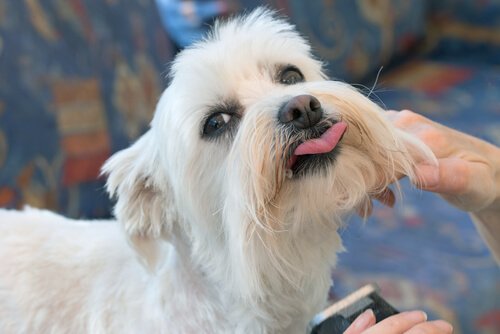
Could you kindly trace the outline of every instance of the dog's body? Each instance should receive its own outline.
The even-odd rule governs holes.
[[[165,243],[164,252],[168,264],[152,276],[136,258],[135,253],[128,244],[118,223],[110,221],[75,221],[44,211],[29,208],[22,212],[6,211],[1,213],[0,233],[1,237],[0,250],[1,265],[0,288],[0,333],[161,333],[198,332],[200,328],[215,333],[225,324],[222,317],[214,328],[205,317],[220,314],[215,305],[206,300],[204,283],[180,263],[175,263],[176,257],[173,248]],[[198,315],[194,305],[205,305]]]
[[[309,45],[289,25],[263,9],[217,26],[209,38],[182,52],[173,64],[171,83],[160,99],[150,130],[131,147],[113,156],[102,169],[108,176],[108,190],[118,198],[114,212],[119,222],[77,222],[40,210],[0,211],[0,333],[305,333],[309,319],[323,307],[330,284],[330,272],[341,244],[337,231],[346,215],[370,203],[370,197],[379,194],[401,174],[412,175],[413,156],[432,158],[430,151],[417,141],[392,128],[382,117],[378,107],[347,84],[326,80],[319,62],[311,58]]]

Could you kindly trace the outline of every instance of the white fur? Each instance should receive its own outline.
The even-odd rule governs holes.
[[[22,212],[0,210],[0,333],[305,333],[308,322],[324,305],[330,283],[330,271],[342,246],[337,231],[344,218],[394,181],[397,173],[412,175],[413,159],[408,151],[418,152],[422,158],[432,159],[432,153],[418,141],[396,130],[383,119],[380,108],[347,84],[326,80],[320,62],[311,57],[309,45],[297,34],[292,26],[263,9],[216,26],[211,36],[180,53],[173,64],[170,84],[160,99],[150,130],[129,148],[114,155],[102,169],[108,176],[108,191],[118,198],[114,213],[119,222],[79,222],[36,209],[27,209]],[[342,141],[342,150],[335,163],[325,170],[298,178],[287,178],[285,168],[287,138],[276,125],[278,108],[291,97],[308,93],[319,99],[326,113],[348,122],[348,130]],[[227,99],[238,101],[244,111],[234,138],[227,136],[215,141],[201,138],[201,128],[209,107]],[[277,67],[292,63],[301,70],[308,82],[285,86],[275,81]]]

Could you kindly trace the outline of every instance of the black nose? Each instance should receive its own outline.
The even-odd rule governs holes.
[[[318,123],[322,119],[323,111],[321,105],[318,99],[310,95],[300,95],[293,98],[285,104],[280,109],[278,117],[280,122],[285,123],[290,123],[300,129],[304,129],[312,127]]]

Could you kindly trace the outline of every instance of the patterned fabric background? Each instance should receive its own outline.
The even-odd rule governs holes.
[[[498,65],[500,61],[500,0],[473,1],[467,0],[445,0],[443,1],[430,1],[428,10],[429,16],[425,49],[435,58],[453,60],[460,57],[466,62],[484,62],[491,65]]]
[[[193,1],[153,0],[21,0],[0,2],[0,207],[19,207],[25,204],[52,209],[74,217],[107,217],[111,208],[98,175],[99,166],[113,152],[126,146],[143,132],[149,122],[160,92],[165,87],[164,74],[176,48],[182,48],[200,37],[214,18],[249,9],[264,3],[288,15],[311,42],[319,57],[329,63],[328,69],[332,77],[373,87],[377,70],[386,65],[370,97],[389,108],[409,108],[442,122],[500,145],[500,0],[399,1],[395,0],[330,0],[312,1],[290,0],[219,0]],[[377,282],[388,299],[400,309],[425,308],[431,315],[453,321],[456,333],[500,333],[500,273],[466,213],[456,210],[434,195],[420,192],[403,182],[404,198],[394,210],[377,207],[372,218],[363,224],[356,217],[342,233],[348,251],[340,256],[340,263],[333,275],[335,284],[331,292],[333,297],[343,296],[366,282]],[[169,42],[162,21],[174,43]]]
[[[159,95],[165,86],[162,78],[165,72],[165,64],[172,58],[172,51],[153,2],[148,0],[93,1],[73,0],[27,1],[0,1],[0,206],[19,206],[25,203],[35,206],[49,208],[74,216],[100,217],[109,215],[110,203],[103,190],[103,181],[98,179],[100,166],[111,153],[126,146],[142,132],[149,122]]]
[[[202,0],[196,1],[156,0],[165,26],[179,47],[185,47],[203,36],[208,30],[214,18],[242,12],[262,5],[279,10],[279,13],[290,17],[304,36],[311,41],[318,56],[328,64],[328,70],[333,77],[345,80],[360,79],[377,70],[392,59],[398,56],[407,54],[424,34],[425,26],[425,2],[418,0],[399,1],[393,0],[313,1],[291,0]]]

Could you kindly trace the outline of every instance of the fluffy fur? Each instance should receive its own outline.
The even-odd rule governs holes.
[[[337,231],[347,215],[366,204],[370,197],[382,192],[400,172],[413,177],[414,158],[433,159],[430,151],[416,140],[393,128],[382,116],[382,110],[352,87],[342,82],[327,80],[320,62],[311,57],[309,44],[285,21],[262,9],[215,26],[211,36],[178,54],[171,68],[171,83],[160,99],[149,131],[130,147],[114,155],[103,168],[110,194],[117,197],[115,215],[118,222],[91,222],[75,221],[44,211],[29,208],[21,212],[0,210],[0,333],[305,333],[308,322],[324,305],[330,283],[330,271],[342,246]],[[315,96],[324,108],[325,122],[332,119],[344,121],[349,125],[332,162],[303,174],[290,176],[286,166],[291,146],[304,139],[303,134],[290,132],[276,121],[281,106],[295,96],[305,94]],[[213,109],[236,110],[231,130],[214,139],[203,136],[203,125]],[[292,64],[302,72],[306,82],[287,85],[278,82],[279,69]]]

